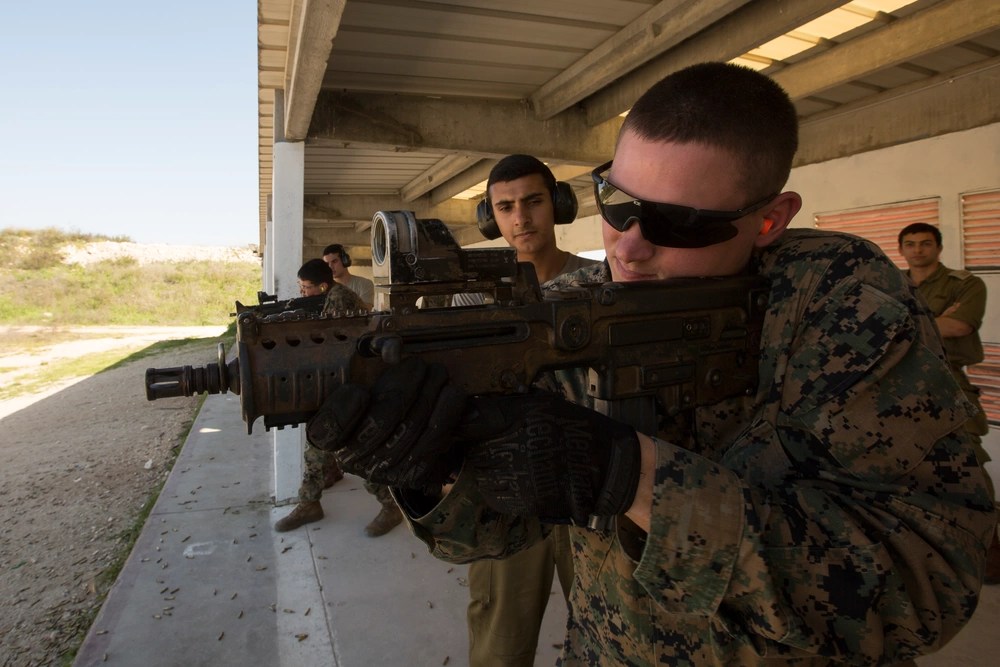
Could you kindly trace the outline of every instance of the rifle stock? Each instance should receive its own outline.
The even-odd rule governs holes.
[[[749,277],[583,285],[540,292],[532,265],[513,262],[513,251],[460,250],[440,220],[417,220],[408,212],[378,212],[373,223],[373,267],[376,280],[376,310],[369,313],[321,314],[298,310],[273,313],[247,308],[238,314],[235,356],[196,368],[148,369],[146,376],[147,398],[229,392],[240,394],[242,417],[250,429],[259,416],[267,429],[306,422],[338,384],[349,382],[369,387],[387,366],[413,354],[445,365],[453,382],[469,394],[524,392],[544,371],[581,367],[589,369],[589,393],[611,413],[639,427],[648,426],[651,401],[673,410],[711,404],[728,397],[752,392],[757,384],[757,355],[767,293],[759,278]],[[491,304],[460,308],[417,308],[420,300],[466,291],[486,293]],[[408,248],[398,243],[404,233],[410,236]]]

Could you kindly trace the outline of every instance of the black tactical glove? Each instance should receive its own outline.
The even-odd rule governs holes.
[[[461,429],[461,438],[472,442],[466,446],[464,474],[473,474],[486,503],[499,512],[513,515],[536,516],[548,522],[598,526],[590,517],[610,517],[624,513],[632,505],[640,474],[640,448],[635,429],[588,409],[571,403],[554,394],[538,392],[524,395],[477,397],[469,400],[467,413]]]
[[[391,367],[380,376],[370,391],[364,387],[348,384],[337,387],[307,424],[307,438],[314,447],[334,453],[344,470],[374,482],[398,487],[419,488],[443,484],[460,466],[460,455],[452,445],[451,434],[463,414],[466,397],[462,391],[449,384],[446,369],[440,364],[429,365],[419,358],[410,357]]]

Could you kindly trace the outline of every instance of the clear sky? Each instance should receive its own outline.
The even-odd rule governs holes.
[[[126,235],[136,242],[205,245],[241,245],[259,242],[257,167],[256,3],[251,0],[175,0],[152,2],[129,0],[58,0],[50,2],[21,1],[5,4],[0,21],[0,62],[5,63],[0,102],[0,228],[56,228],[96,234]]]

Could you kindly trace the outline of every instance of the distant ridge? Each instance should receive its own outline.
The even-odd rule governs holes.
[[[235,246],[209,246],[135,243],[131,242],[96,241],[78,245],[68,244],[59,249],[63,263],[87,265],[105,261],[124,259],[133,259],[139,264],[203,261],[211,261],[231,263],[253,263],[260,264],[261,259],[257,253],[257,245]]]

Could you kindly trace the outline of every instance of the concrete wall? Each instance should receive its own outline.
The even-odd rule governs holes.
[[[786,189],[800,192],[804,205],[792,226],[811,227],[817,214],[932,197],[940,197],[941,228],[944,246],[941,260],[951,268],[964,268],[961,255],[961,194],[1000,188],[1000,124],[956,133],[794,169]],[[989,303],[981,334],[984,340],[1000,341],[1000,308]],[[991,294],[1000,301],[1000,273],[981,274]]]
[[[960,195],[964,193],[1000,188],[1000,123],[794,169],[786,189],[800,192],[805,204],[792,226],[811,227],[816,214],[931,197],[941,197],[942,262],[953,268],[962,268]],[[1000,273],[979,273],[986,283],[989,296],[986,314],[980,334],[984,341],[1000,342]],[[993,460],[987,468],[1000,487],[1000,428],[993,426],[984,443]]]

